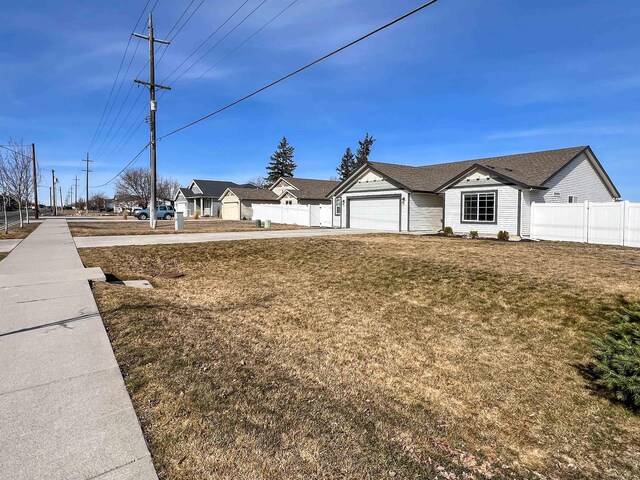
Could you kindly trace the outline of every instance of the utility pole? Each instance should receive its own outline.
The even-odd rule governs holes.
[[[33,171],[34,192],[35,210],[35,219],[39,218],[38,194],[38,182],[37,173],[36,154],[35,145],[36,144],[32,143],[32,149]]]
[[[78,211],[78,199],[77,195],[78,185],[78,177],[76,174],[75,179],[75,202],[76,214]]]
[[[61,205],[60,206],[61,215],[64,215],[64,204],[62,195],[62,191],[61,187],[60,182],[58,182],[59,186],[59,197]]]
[[[156,185],[157,181],[156,166],[156,118],[157,104],[155,96],[156,88],[170,90],[171,87],[155,84],[155,62],[154,57],[155,43],[161,43],[167,45],[171,42],[154,38],[153,22],[152,13],[149,13],[148,36],[135,33],[131,35],[147,40],[149,44],[149,82],[144,82],[135,78],[136,83],[147,86],[150,94],[150,116],[149,118],[150,130],[150,203],[149,207],[150,213],[149,217],[151,229],[155,229],[157,224],[156,219]]]
[[[50,203],[49,201],[49,206],[51,210],[51,214],[53,214],[53,210],[52,208],[53,204],[52,195],[52,187],[49,187],[49,197]]]
[[[52,202],[53,210],[52,212],[54,216],[57,216],[57,212],[56,191],[55,186],[56,182],[55,177],[55,172],[52,168],[52,191],[53,193],[52,198]]]
[[[89,207],[89,172],[90,174],[89,163],[93,162],[89,159],[89,153],[87,153],[86,158],[84,161],[86,162],[86,187],[85,210],[85,214],[88,215]]]

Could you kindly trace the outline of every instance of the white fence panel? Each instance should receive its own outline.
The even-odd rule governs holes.
[[[614,202],[598,203],[586,202],[582,204],[543,204],[533,203],[531,210],[531,238],[546,240],[583,242],[599,244],[619,245],[640,247],[640,203]]]
[[[640,247],[640,203],[628,203],[626,210],[625,221],[625,235],[624,244],[628,246]]]
[[[624,233],[624,213],[625,202],[618,202],[614,203],[588,203],[589,212],[588,229],[588,242],[598,244],[623,245]]]
[[[252,219],[261,221],[270,220],[274,223],[288,224],[304,226],[316,226],[331,227],[332,223],[332,215],[331,205],[293,205],[271,204],[252,204],[253,214]]]
[[[537,203],[533,202],[531,210],[531,237],[541,239],[550,240],[583,242],[587,242],[587,220],[585,206],[584,204],[553,204]]]

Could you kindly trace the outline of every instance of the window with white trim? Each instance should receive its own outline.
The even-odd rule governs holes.
[[[579,203],[579,198],[578,196],[570,195],[568,197],[568,203]]]
[[[341,215],[341,211],[342,199],[340,198],[336,198],[335,201],[335,216],[339,216]]]
[[[497,218],[496,206],[497,204],[497,192],[475,192],[471,193],[462,193],[462,222],[495,223]]]

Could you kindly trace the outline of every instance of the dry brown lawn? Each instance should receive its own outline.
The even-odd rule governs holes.
[[[255,222],[251,221],[209,220],[185,221],[185,230],[175,231],[174,221],[158,221],[157,229],[153,230],[149,227],[148,221],[133,220],[115,221],[77,222],[69,221],[68,224],[72,235],[76,237],[93,236],[132,235],[164,234],[171,233],[206,233],[229,232],[240,232],[256,230]],[[292,225],[272,224],[272,230],[284,230],[305,229],[310,227],[304,227]]]
[[[0,240],[9,239],[23,239],[25,238],[40,225],[40,222],[36,222],[26,223],[25,221],[23,228],[20,228],[19,225],[14,225],[10,227],[7,234],[4,233],[4,229],[3,226],[0,230]]]
[[[601,332],[608,324],[607,312],[640,299],[640,268],[624,265],[623,261],[640,261],[639,249],[552,243],[509,243],[391,235],[248,241],[203,244],[80,250],[85,263],[124,278],[148,278],[157,287],[152,292],[96,283],[94,291],[161,479],[215,479],[539,478],[560,479],[597,478],[640,479],[640,418],[595,390],[583,372],[592,355],[587,332]],[[160,271],[184,273],[181,279],[158,278]]]

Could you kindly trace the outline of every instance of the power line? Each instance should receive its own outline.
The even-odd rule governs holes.
[[[181,131],[191,127],[240,103],[294,76],[339,53],[388,28],[423,10],[439,1],[437,0],[431,0],[399,17],[339,48],[317,59],[294,71],[270,83],[235,101],[230,103],[219,109],[171,131],[166,134],[159,137],[158,141],[171,136]]]
[[[283,14],[300,0],[293,0],[293,1],[268,21],[260,27],[260,28],[230,51],[223,57],[205,71],[199,76],[191,81],[185,88],[186,89],[195,82],[203,77],[213,69],[225,60],[242,47]]]
[[[131,166],[134,162],[138,160],[138,158],[142,155],[149,145],[148,142],[132,159],[132,160],[127,163],[124,168],[123,168],[114,176],[108,181],[103,184],[89,187],[92,189],[104,187],[112,182]]]
[[[230,35],[239,27],[269,0],[264,0],[260,3],[229,31],[210,48],[185,70],[174,80],[171,82],[173,83],[177,82],[181,78],[196,65],[206,57],[210,53],[216,48]]]
[[[113,142],[126,121],[129,117],[137,101],[140,97],[142,92],[135,99],[128,113],[123,120],[114,134],[113,134],[109,140],[109,136],[120,116],[125,105],[133,89],[134,83],[132,83],[129,88],[121,106],[108,131],[105,138],[99,147],[95,155],[99,157]],[[170,39],[170,41],[174,39],[190,21],[206,0],[200,0],[200,2],[195,8],[176,32]],[[167,37],[176,29],[191,7],[197,0],[191,0],[190,2],[182,12],[169,31]],[[136,43],[136,48],[123,78],[123,82],[128,73],[140,43]],[[160,45],[165,47],[160,57],[156,63],[158,65],[167,51],[166,45]],[[137,79],[148,64],[148,59],[136,76]],[[158,4],[157,0],[152,9]],[[116,99],[120,90],[119,88]],[[123,83],[120,83],[121,88]]]
[[[430,0],[405,14],[329,53],[284,76],[237,100],[228,104],[221,108],[194,121],[171,131],[166,134],[159,137],[158,141],[162,140],[220,113],[284,81],[337,54],[394,25],[419,12],[436,3],[439,0]],[[107,182],[101,185],[91,188],[98,188],[107,185],[113,181],[138,159],[150,144],[147,144],[122,170]]]
[[[106,103],[104,108],[99,122],[97,126],[89,146],[89,149],[91,149],[101,128],[108,107],[110,102],[121,71],[131,43],[131,37],[129,37],[124,53],[120,62],[119,68],[116,76],[113,83]],[[135,31],[143,15],[151,0],[147,0],[145,6],[139,16],[133,29]]]
[[[220,24],[217,28],[179,65],[162,81],[164,83],[177,71],[191,58],[197,53],[200,48],[201,48],[221,29],[249,2],[249,0],[245,0],[222,24]]]

